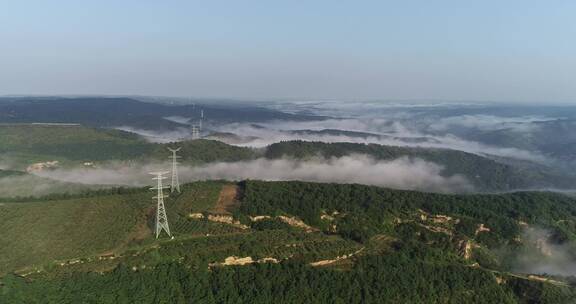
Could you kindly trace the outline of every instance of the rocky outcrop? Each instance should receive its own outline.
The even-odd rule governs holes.
[[[209,267],[221,266],[239,266],[251,264],[256,263],[277,263],[280,262],[276,259],[272,257],[266,257],[258,260],[254,260],[252,257],[248,256],[249,257],[243,257],[231,256],[226,258],[223,262],[217,263],[211,263],[210,262]]]
[[[309,232],[314,231],[318,231],[318,229],[310,226],[306,224],[301,220],[297,218],[293,217],[283,216],[282,215],[274,217],[266,215],[260,215],[256,216],[250,216],[251,221],[255,222],[265,220],[271,219],[275,218],[291,226],[303,229]]]
[[[294,227],[302,228],[303,229],[307,231],[316,231],[317,229],[310,226],[306,224],[301,220],[293,217],[282,216],[278,216],[277,218],[286,223]]]
[[[255,262],[252,258],[253,257],[247,257],[241,258],[234,256],[230,256],[232,257],[227,257],[222,264],[220,265],[225,266],[242,265],[251,264]]]
[[[322,260],[310,263],[310,265],[314,267],[323,266],[329,265],[337,262],[343,260],[348,259],[356,255],[365,249],[363,247],[355,252],[349,254],[341,255],[343,256],[338,256],[335,258],[334,259]]]
[[[468,260],[472,257],[472,253],[473,249],[479,247],[479,246],[472,241],[470,240],[462,240],[458,242],[458,254],[465,259]]]
[[[233,224],[235,223],[234,218],[230,215],[221,215],[215,214],[217,215],[209,214],[207,217],[208,220],[213,222],[217,222],[229,224]],[[239,224],[239,223],[237,220],[236,222]]]
[[[452,221],[453,221],[458,224],[459,220],[454,220],[452,217],[444,215],[434,215],[429,218],[435,223],[442,223],[440,224],[448,223]]]
[[[51,161],[36,163],[29,165],[26,170],[29,173],[41,171],[48,169],[54,169],[58,167],[59,165],[59,161],[54,160],[56,161]]]
[[[454,233],[450,230],[446,228],[442,227],[425,225],[423,224],[419,224],[420,226],[429,230],[430,231],[437,233],[443,233],[447,235],[452,236],[453,234]]]
[[[543,238],[540,238],[535,241],[535,245],[538,250],[542,255],[550,257],[553,254],[552,249],[547,239]]]
[[[248,225],[241,224],[240,221],[234,219],[232,215],[220,214],[208,214],[206,217],[204,214],[200,213],[190,213],[187,218],[195,219],[199,220],[206,219],[209,221],[214,222],[227,224],[242,229],[249,229]]]
[[[259,215],[261,216],[250,216],[251,221],[255,222],[268,219],[271,219],[271,216],[263,215]]]
[[[481,232],[490,232],[490,229],[487,227],[483,225],[485,224],[481,223],[478,227],[475,232],[475,236],[476,236]]]
[[[451,223],[458,224],[460,220],[458,219],[454,219],[453,217],[445,215],[440,214],[436,215],[432,215],[418,208],[417,213],[418,211],[418,216],[421,221],[426,221],[431,222],[437,224],[449,224]]]
[[[249,227],[240,223],[238,220],[234,220],[233,216],[229,215],[210,214],[206,217],[209,221],[223,223],[231,225],[241,229],[249,229]]]

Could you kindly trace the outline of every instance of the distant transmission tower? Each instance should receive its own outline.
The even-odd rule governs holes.
[[[201,131],[202,127],[202,125],[204,117],[204,113],[203,109],[201,109],[200,114],[199,127],[199,131]]]
[[[193,140],[202,138],[201,137],[202,127],[204,116],[204,112],[202,108],[200,111],[200,116],[199,120],[196,116],[194,119],[196,120],[191,124],[191,137]]]
[[[151,172],[151,174],[156,176],[152,179],[157,181],[157,186],[150,189],[153,190],[157,190],[157,195],[152,198],[157,199],[157,205],[156,228],[156,238],[158,238],[162,230],[163,230],[171,237],[169,226],[164,203],[164,198],[168,196],[163,194],[163,189],[168,188],[168,186],[162,186],[162,180],[168,178],[166,177],[162,176],[170,172],[165,171],[161,172]]]
[[[173,160],[172,161],[172,167],[171,188],[171,192],[178,191],[178,193],[180,193],[180,189],[178,171],[177,165],[178,163],[178,158],[182,158],[175,153],[181,150],[180,146],[179,148],[175,149],[168,148],[172,153],[172,155],[168,157]]]
[[[192,125],[191,130],[191,136],[193,140],[201,138],[200,137],[200,133],[199,129],[197,125]]]

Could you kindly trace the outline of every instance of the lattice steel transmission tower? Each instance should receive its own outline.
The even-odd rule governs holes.
[[[200,137],[200,133],[199,129],[197,125],[192,125],[191,130],[191,136],[193,140],[201,138]]]
[[[168,171],[164,171],[160,172],[151,172],[151,174],[156,176],[152,179],[157,181],[157,186],[150,189],[153,190],[157,190],[157,195],[152,198],[157,199],[157,205],[156,228],[156,238],[158,238],[162,230],[163,230],[171,237],[166,211],[164,203],[164,198],[168,196],[163,194],[163,190],[170,186],[163,186],[162,181],[163,180],[168,178],[162,175],[169,173]]]
[[[201,132],[203,120],[204,120],[204,112],[202,108],[200,111],[199,129],[200,131]]]
[[[196,117],[190,120],[192,121],[191,125],[191,137],[193,140],[201,138],[203,122],[204,118],[204,113],[203,109],[200,109],[200,117],[198,118]]]
[[[174,149],[168,148],[168,150],[172,152],[172,155],[168,157],[173,160],[172,161],[172,169],[171,184],[170,189],[171,187],[171,192],[172,194],[175,190],[176,191],[180,194],[180,189],[178,172],[178,168],[177,167],[178,163],[177,159],[182,158],[176,154],[179,150],[180,152],[181,147]]]

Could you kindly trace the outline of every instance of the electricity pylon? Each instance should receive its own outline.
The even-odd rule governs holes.
[[[201,138],[203,122],[204,118],[204,111],[202,108],[200,111],[200,117],[198,118],[194,118],[193,122],[191,124],[191,137],[193,140]]]
[[[202,129],[202,125],[204,118],[204,113],[203,108],[200,112],[199,128],[200,133]]]
[[[151,174],[156,176],[152,179],[157,181],[157,186],[150,189],[153,190],[157,190],[157,195],[152,199],[157,199],[157,205],[156,228],[156,238],[158,238],[162,230],[163,230],[171,237],[169,226],[164,203],[164,198],[168,196],[163,194],[163,189],[168,188],[168,186],[163,186],[162,180],[167,179],[163,175],[170,172],[165,171],[160,172],[151,172]]]
[[[180,193],[180,189],[178,173],[177,164],[178,164],[177,159],[182,157],[176,155],[176,152],[180,151],[180,147],[176,149],[167,148],[172,152],[172,155],[168,157],[173,160],[172,161],[172,170],[171,187],[171,192],[178,191],[178,193]]]
[[[191,130],[191,137],[194,141],[195,140],[200,138],[200,131],[198,126],[196,125],[192,125]]]

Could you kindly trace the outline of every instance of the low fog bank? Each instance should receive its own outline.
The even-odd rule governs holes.
[[[458,116],[446,117],[430,123],[430,129],[438,131],[447,131],[452,128],[459,127],[475,129],[483,131],[490,131],[507,129],[519,132],[529,132],[537,129],[538,125],[533,123],[553,121],[559,118],[553,118],[541,116],[527,116],[507,117],[503,117],[492,115],[462,115]]]
[[[229,163],[216,163],[194,168],[190,173],[201,179],[230,179],[234,180],[249,179],[258,179],[275,181],[286,180],[297,180],[317,182],[354,183],[387,187],[399,189],[421,190],[439,192],[456,192],[471,191],[472,187],[464,177],[458,175],[447,177],[441,175],[443,168],[437,164],[418,159],[401,158],[390,161],[377,161],[372,158],[362,155],[354,155],[337,158],[319,159],[307,161],[299,161],[287,159],[274,160],[262,159],[247,162]]]
[[[283,120],[260,122],[256,125],[252,123],[241,123],[219,124],[206,119],[203,136],[213,132],[232,133],[247,140],[239,142],[229,142],[230,144],[260,148],[281,141],[296,140],[332,142],[372,143],[386,145],[453,149],[481,155],[487,155],[546,163],[551,161],[536,151],[509,146],[498,146],[471,140],[468,135],[486,131],[507,130],[521,137],[528,136],[538,129],[538,123],[555,120],[560,118],[533,115],[499,116],[492,114],[469,114],[441,116],[436,112],[412,111],[419,108],[401,107],[393,111],[384,104],[341,104],[337,103],[329,105],[334,107],[333,117],[341,117],[329,119],[310,121],[287,121]],[[119,126],[118,129],[139,134],[150,141],[163,143],[191,139],[191,130],[185,127],[172,131],[155,131],[139,129],[127,126]],[[346,134],[339,135],[295,133],[291,131],[302,130],[322,131],[327,129],[370,133],[375,136],[350,136]],[[189,117],[164,117],[168,121],[189,124]],[[322,114],[322,109],[312,105],[306,112]],[[291,106],[299,109],[298,103],[287,103],[284,112]],[[358,107],[356,111],[348,112],[348,107]]]
[[[568,242],[560,244],[552,241],[554,235],[552,231],[545,229],[535,227],[531,227],[524,230],[521,237],[525,246],[515,259],[514,271],[523,273],[544,274],[560,275],[565,276],[576,276],[576,244]]]
[[[77,193],[91,189],[100,189],[105,188],[105,186],[99,185],[89,185],[66,183],[52,179],[44,178],[32,175],[16,175],[14,176],[10,176],[0,177],[0,189],[2,189],[0,196],[4,198],[9,197],[24,197],[35,196],[35,197],[58,193]]]
[[[180,180],[184,182],[213,179],[235,180],[254,179],[272,181],[279,181],[296,180],[318,182],[353,183],[403,189],[439,192],[465,192],[472,191],[473,187],[464,177],[457,175],[446,177],[442,176],[443,167],[436,164],[419,159],[401,158],[390,161],[378,161],[364,155],[354,155],[337,158],[317,158],[305,161],[289,159],[268,160],[263,158],[249,161],[237,162],[225,162],[211,163],[195,167],[183,166],[179,168]],[[118,165],[113,165],[106,168],[91,169],[87,168],[71,169],[59,169],[39,172],[38,175],[63,181],[90,184],[113,184],[131,186],[143,186],[152,184],[151,177],[148,172],[169,169],[169,164],[149,164],[141,167],[129,167]]]
[[[548,163],[547,158],[538,153],[511,147],[500,147],[467,140],[451,134],[437,135],[414,130],[397,121],[377,118],[379,119],[332,119],[323,121],[301,122],[290,122],[282,121],[263,123],[256,126],[252,124],[230,124],[216,127],[216,131],[232,133],[251,139],[236,145],[260,148],[281,141],[298,140],[328,142],[344,142],[430,148],[441,148],[458,150],[480,155],[492,155],[501,157],[532,161],[542,163]],[[321,131],[326,129],[369,133],[374,134],[365,136],[331,135],[293,133],[290,131],[301,130]]]
[[[128,126],[118,126],[113,129],[134,133],[139,135],[150,142],[157,143],[166,143],[179,141],[186,140],[191,138],[191,133],[189,129],[183,128],[177,128],[176,130],[168,131],[158,131],[150,130],[135,128]]]
[[[508,193],[525,192],[549,192],[561,194],[568,196],[576,197],[576,188],[553,188],[549,187],[545,188],[541,187],[533,187],[531,188],[517,188],[503,191],[489,192],[485,192],[483,193],[490,194],[504,194]]]

